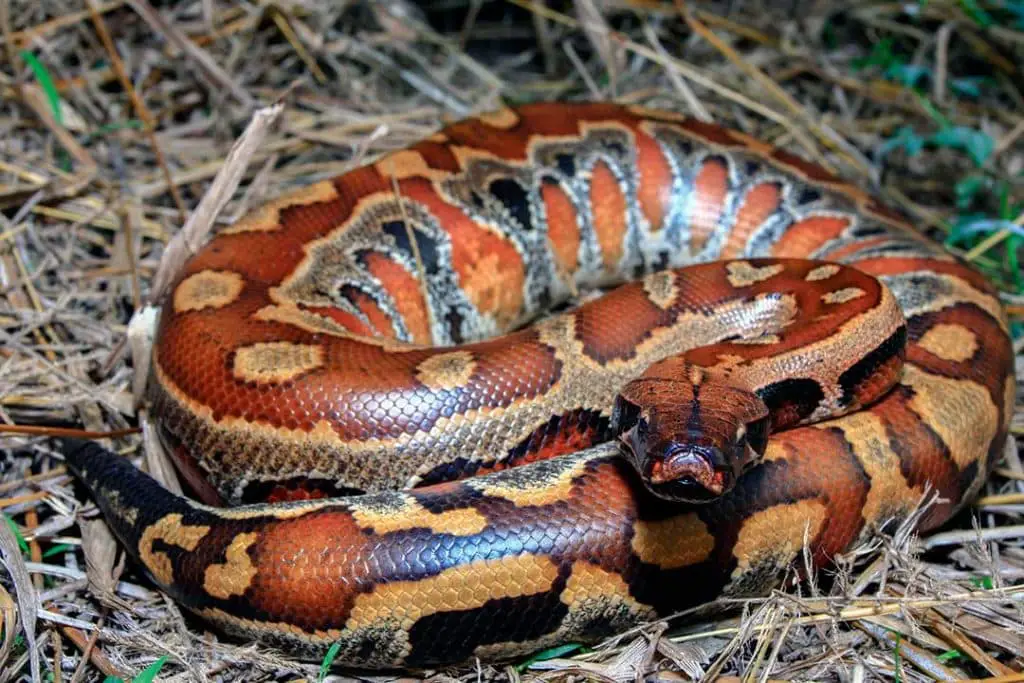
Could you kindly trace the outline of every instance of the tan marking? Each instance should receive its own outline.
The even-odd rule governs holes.
[[[425,141],[429,142],[438,143],[445,143],[449,141],[449,137],[446,133],[439,131],[425,138]]]
[[[226,562],[222,564],[212,564],[206,569],[203,586],[204,590],[215,598],[223,599],[243,595],[250,585],[258,570],[253,564],[247,551],[250,546],[258,540],[259,534],[254,532],[238,534],[225,551]]]
[[[459,350],[429,357],[418,365],[415,372],[418,380],[425,385],[433,389],[453,389],[466,385],[473,375],[476,369],[476,363],[471,352],[464,350]]]
[[[583,561],[578,561],[573,564],[571,574],[560,597],[561,602],[570,606],[588,599],[604,596],[615,596],[626,599],[632,600],[628,586],[623,578],[619,574],[605,570],[589,562]]]
[[[342,629],[335,629],[306,631],[291,623],[245,619],[216,608],[203,608],[195,612],[201,617],[214,624],[236,632],[246,633],[253,636],[271,631],[276,631],[286,635],[291,635],[300,637],[304,643],[318,643],[331,644],[341,638],[344,632]]]
[[[207,308],[219,309],[236,301],[244,288],[244,279],[240,274],[228,271],[205,270],[188,277],[179,283],[173,294],[173,308],[176,313],[201,310]]]
[[[241,347],[236,350],[232,373],[238,380],[259,383],[282,383],[324,366],[324,348],[319,345],[296,344],[288,342],[267,342]]]
[[[496,110],[481,113],[476,117],[484,123],[492,127],[505,130],[510,129],[518,124],[520,120],[519,115],[512,109],[508,107],[503,107]]]
[[[667,519],[655,521],[637,521],[634,525],[632,549],[643,562],[653,564],[663,569],[675,569],[700,563],[708,558],[715,545],[715,538],[709,532],[706,526],[694,512],[687,512]]]
[[[689,121],[690,117],[676,112],[664,111],[642,105],[631,104],[626,106],[627,111],[640,118],[650,119],[654,119],[654,123],[662,124],[670,122],[684,123]],[[650,122],[644,121],[645,126]]]
[[[487,560],[480,560],[447,569],[434,576],[410,581],[394,581],[377,585],[371,593],[361,595],[356,599],[345,625],[346,629],[385,628],[389,622],[403,629],[408,629],[419,619],[436,613],[469,610],[480,607],[492,600],[538,594],[551,590],[558,573],[558,566],[550,557],[526,554]]]
[[[845,303],[859,298],[867,294],[863,289],[856,287],[848,287],[838,290],[826,293],[820,298],[824,303],[832,305]]]
[[[177,512],[165,516],[145,529],[138,542],[139,557],[158,582],[164,585],[171,585],[174,580],[172,562],[166,553],[153,550],[154,543],[160,541],[165,544],[175,546],[190,552],[194,550],[198,544],[210,531],[210,526],[191,526],[181,524],[183,516]]]
[[[675,282],[675,276],[673,272],[669,271],[661,271],[648,276],[643,281],[643,288],[652,303],[663,310],[667,310],[675,303],[678,292],[678,288]]]
[[[867,523],[862,532],[864,536],[875,533],[879,525],[894,517],[901,517],[909,512],[923,493],[923,488],[912,488],[902,473],[900,456],[892,450],[890,437],[881,418],[870,412],[851,413],[840,420],[821,423],[815,426],[828,429],[840,426],[855,456],[870,479],[862,514]]]
[[[806,275],[805,280],[809,282],[818,281],[828,279],[834,276],[841,270],[840,266],[833,264],[828,264],[814,268]]]
[[[984,462],[990,442],[998,429],[999,411],[985,387],[969,380],[957,380],[929,374],[915,365],[906,363],[901,380],[902,384],[912,387],[916,392],[909,405],[941,439],[949,449],[951,458],[961,470],[974,462]]]
[[[977,337],[974,332],[959,324],[937,324],[928,330],[916,344],[941,359],[952,362],[964,362],[973,357],[979,346]]]
[[[338,196],[337,190],[332,182],[324,180],[311,185],[302,187],[281,196],[252,210],[228,228],[221,230],[219,234],[235,234],[249,232],[267,232],[276,230],[280,228],[280,210],[293,206],[305,205],[336,200]]]
[[[412,349],[426,347],[384,337],[367,337],[356,334],[347,329],[329,317],[306,311],[291,303],[283,303],[279,305],[268,305],[258,310],[253,316],[256,320],[281,323],[294,326],[305,331],[357,340],[363,343],[375,345],[387,350],[406,351]],[[275,296],[272,289],[271,296]]]
[[[481,513],[472,508],[453,509],[438,513],[431,512],[411,496],[403,495],[400,507],[390,508],[371,508],[360,504],[358,498],[354,498],[349,506],[356,523],[362,528],[380,534],[422,528],[426,528],[438,534],[448,534],[458,536],[468,536],[480,533],[487,525],[487,520]]]
[[[822,502],[815,500],[804,500],[794,503],[774,506],[753,514],[744,521],[733,549],[733,553],[737,560],[737,566],[732,573],[733,578],[738,578],[753,568],[768,565],[780,568],[787,566],[802,552],[805,539],[811,543],[817,536],[825,519],[827,510]]]
[[[514,503],[517,507],[536,506],[543,506],[567,499],[573,485],[573,480],[584,473],[586,469],[586,460],[578,460],[568,467],[547,473],[548,479],[519,480],[515,483],[503,480],[496,482],[484,480],[467,480],[467,485],[484,495],[502,498]]]
[[[785,267],[781,264],[771,265],[760,267],[755,267],[750,263],[746,261],[732,261],[727,266],[728,273],[727,278],[730,284],[735,287],[748,287],[757,283],[768,279],[784,271]]]
[[[403,149],[388,154],[376,162],[374,166],[383,177],[396,180],[402,180],[412,177],[421,177],[433,180],[441,180],[451,177],[451,172],[430,167],[423,156],[419,152],[409,149]]]

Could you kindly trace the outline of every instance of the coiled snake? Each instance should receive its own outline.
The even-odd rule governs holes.
[[[805,538],[818,567],[884,526],[907,518],[928,487],[942,497],[920,521],[924,531],[941,523],[978,490],[1004,444],[1015,392],[1007,324],[994,290],[980,275],[859,190],[789,153],[723,128],[670,114],[610,104],[536,104],[464,120],[378,162],[277,198],[219,234],[186,265],[163,308],[148,394],[160,434],[186,479],[206,502],[284,501],[223,508],[200,505],[171,494],[127,463],[93,445],[68,449],[67,461],[87,485],[116,534],[155,582],[192,611],[229,631],[315,658],[339,642],[338,660],[359,667],[423,666],[510,657],[566,641],[591,640],[720,596],[764,592],[802,553]],[[580,292],[627,282],[601,298],[534,320]]]

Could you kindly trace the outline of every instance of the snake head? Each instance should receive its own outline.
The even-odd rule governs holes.
[[[763,401],[753,392],[721,382],[694,366],[683,363],[683,367],[653,367],[647,373],[627,384],[617,397],[612,417],[612,428],[619,436],[623,454],[637,470],[646,487],[658,497],[679,502],[702,503],[711,501],[730,491],[744,472],[760,460],[766,447],[769,427],[769,411]]]

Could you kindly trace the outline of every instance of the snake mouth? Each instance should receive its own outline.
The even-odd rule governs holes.
[[[658,496],[672,500],[691,502],[705,502],[719,497],[729,491],[735,483],[736,476],[729,461],[717,447],[692,445],[672,446],[662,458],[654,459],[650,464],[647,477],[650,489]]]

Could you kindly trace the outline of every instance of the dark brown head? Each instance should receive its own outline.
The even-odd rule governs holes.
[[[619,436],[625,457],[632,463],[651,492],[664,499],[695,503],[711,501],[732,489],[741,474],[760,459],[766,449],[769,424],[769,409],[755,393],[718,381],[699,368],[674,358],[655,365],[642,376],[626,385],[617,397],[612,418],[612,427]]]

